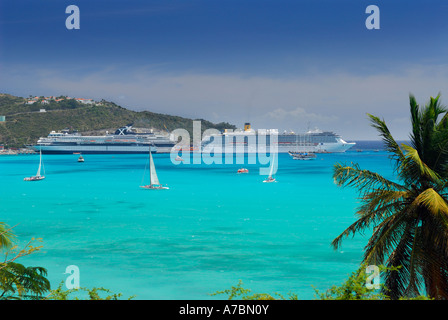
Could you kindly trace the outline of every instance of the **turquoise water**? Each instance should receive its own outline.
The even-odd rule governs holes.
[[[14,230],[22,244],[34,237],[43,238],[43,250],[18,261],[25,264],[46,267],[53,289],[66,279],[65,268],[70,265],[78,265],[80,272],[80,286],[85,287],[103,287],[127,297],[134,295],[139,299],[223,299],[227,296],[209,296],[215,291],[228,289],[242,280],[245,288],[250,288],[255,292],[280,293],[286,295],[290,292],[296,293],[300,299],[314,299],[314,287],[322,291],[341,283],[358,267],[368,234],[347,239],[337,252],[330,247],[330,242],[355,220],[354,212],[357,205],[356,194],[352,189],[337,188],[332,179],[333,163],[354,161],[371,170],[392,178],[390,162],[385,152],[352,152],[341,154],[322,154],[314,161],[294,161],[286,154],[279,154],[277,183],[262,183],[265,177],[258,174],[259,164],[244,165],[249,169],[249,174],[235,174],[241,164],[204,165],[190,164],[173,165],[167,155],[154,155],[160,182],[169,186],[169,190],[152,191],[139,188],[147,159],[147,155],[85,155],[85,163],[77,163],[77,155],[44,155],[46,179],[39,182],[24,182],[23,178],[34,174],[37,169],[38,156],[0,156],[0,219],[11,226],[19,224]]]

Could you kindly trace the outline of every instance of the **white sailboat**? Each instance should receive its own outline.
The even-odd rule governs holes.
[[[267,183],[274,182],[276,181],[274,177],[273,179],[272,173],[273,175],[274,161],[273,159],[270,169],[270,172],[268,178],[262,182]]]
[[[45,176],[40,174],[43,167],[42,157],[42,153],[40,149],[40,157],[38,169],[36,175],[31,177],[26,177],[25,176],[24,181],[37,181],[45,179]]]
[[[168,187],[164,186],[161,185],[158,179],[151,151],[149,151],[150,175],[150,184],[148,185],[143,185],[139,187],[146,189],[158,190],[165,189],[169,189]],[[146,167],[145,170],[146,172]]]

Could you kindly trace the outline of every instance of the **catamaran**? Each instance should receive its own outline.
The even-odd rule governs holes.
[[[268,178],[262,182],[267,183],[274,182],[276,181],[274,177],[273,179],[272,173],[273,175],[274,160],[273,160],[270,168],[270,172]]]
[[[142,188],[147,189],[158,190],[165,189],[169,189],[168,187],[164,186],[161,185],[158,179],[151,151],[149,151],[149,158],[150,170],[149,168],[150,176],[150,183],[149,185],[145,185],[139,186]],[[145,170],[146,172],[146,167]]]
[[[41,175],[41,170],[43,166],[41,165],[43,164],[42,159],[42,153],[40,150],[40,157],[38,169],[36,175],[31,177],[26,177],[25,176],[24,181],[37,181],[45,179],[45,176],[43,175]]]
[[[310,152],[308,148],[309,148],[311,144],[310,143],[309,141],[302,141],[302,136],[301,138],[300,145],[304,146],[305,150],[300,152],[299,148],[299,144],[296,138],[297,150],[296,152],[292,151],[288,152],[291,157],[295,160],[313,160],[317,158],[316,154],[314,152]],[[306,140],[309,140],[309,136],[308,139]]]
[[[317,158],[317,156],[315,153],[311,152],[289,152],[289,153],[295,161],[296,160],[313,160]]]

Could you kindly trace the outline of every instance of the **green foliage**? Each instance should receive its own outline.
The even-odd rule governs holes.
[[[10,248],[12,245],[13,240],[15,239],[15,235],[11,232],[11,230],[5,223],[1,222],[0,223],[0,250]]]
[[[366,285],[366,280],[368,276],[365,271],[365,264],[356,271],[352,273],[344,283],[339,286],[334,285],[323,293],[319,292],[315,287],[315,292],[317,297],[321,300],[386,300],[389,298],[377,289],[368,289]],[[384,289],[384,284],[379,285]],[[384,267],[380,266],[379,268],[384,270]]]
[[[335,285],[323,292],[321,292],[315,288],[315,300],[390,300],[390,297],[382,293],[388,291],[384,284],[380,284],[380,289],[369,289],[366,285],[366,280],[368,276],[366,273],[366,265],[362,265],[359,269],[351,273],[351,275],[339,286]],[[277,293],[273,294],[261,293],[254,293],[249,289],[243,288],[243,282],[239,279],[239,283],[229,289],[220,291],[210,294],[212,296],[220,295],[222,294],[227,295],[227,300],[299,300],[298,294],[289,293],[287,297]],[[420,295],[410,297],[402,296],[399,300],[433,300],[426,296]],[[389,272],[397,272],[401,267],[386,268],[388,267],[380,266],[379,265],[380,273]]]
[[[57,289],[51,290],[49,295],[45,298],[48,300],[118,300],[122,297],[121,293],[116,294],[107,289],[101,287],[96,289],[96,287],[91,289],[82,287],[83,288],[64,290],[63,287],[64,282],[61,282]],[[126,299],[129,300],[133,299],[136,296],[132,296]],[[81,297],[74,295],[75,294],[81,294]]]
[[[104,288],[82,288],[74,290],[63,290],[61,283],[57,289],[51,290],[50,283],[47,278],[47,270],[42,267],[27,267],[14,261],[19,258],[33,253],[39,250],[43,246],[36,246],[30,245],[35,241],[41,241],[41,239],[32,238],[21,250],[13,243],[16,237],[12,232],[12,228],[8,227],[5,223],[0,222],[0,249],[6,250],[4,253],[5,257],[4,262],[0,262],[0,300],[69,300],[71,299],[80,300],[78,296],[72,297],[74,293],[82,293],[89,300],[119,300],[122,294],[116,294]],[[127,298],[132,300],[133,297]]]
[[[380,289],[369,289],[366,285],[366,280],[368,276],[366,273],[367,264],[363,264],[359,269],[354,272],[339,286],[335,285],[322,293],[315,288],[316,298],[320,300],[390,300],[390,297],[383,293],[389,291],[383,283],[380,284]],[[420,295],[411,297],[402,296],[400,300],[431,300],[429,297]],[[402,267],[394,267],[390,268],[383,266],[379,266],[380,272],[396,272]]]
[[[333,178],[338,186],[355,188],[359,193],[361,203],[356,213],[359,218],[331,242],[335,249],[341,245],[343,238],[369,230],[374,230],[365,249],[363,263],[377,265],[386,264],[389,268],[385,273],[385,284],[388,289],[387,294],[395,300],[405,296],[418,297],[422,291],[437,299],[448,299],[448,138],[448,111],[439,104],[439,96],[431,99],[422,109],[417,104],[414,97],[410,95],[410,106],[412,131],[411,136],[411,145],[398,145],[384,121],[377,117],[369,115],[373,127],[378,130],[394,164],[397,181],[389,180],[376,173],[361,168],[356,164],[335,164]],[[401,265],[399,270],[393,269]]]
[[[75,129],[80,132],[106,130],[113,132],[118,128],[133,122],[135,127],[153,128],[159,130],[166,130],[171,131],[175,129],[182,128],[188,131],[192,138],[193,128],[193,119],[145,111],[138,112],[129,110],[119,106],[114,103],[103,100],[98,104],[91,105],[80,103],[72,99],[65,100],[58,102],[52,101],[48,104],[43,105],[39,102],[27,106],[26,99],[0,93],[0,115],[6,115],[6,122],[0,125],[0,142],[10,147],[22,147],[28,144],[35,144],[38,138],[46,136],[53,130],[57,131],[67,128]],[[215,124],[208,121],[202,120],[201,125],[202,132],[207,129],[214,128],[220,130],[227,128],[236,129],[233,125],[226,123]],[[48,112],[42,113],[38,111],[43,108]]]
[[[46,277],[47,273],[46,269],[39,267],[27,267],[14,261],[19,258],[30,254],[40,249],[40,246],[36,247],[31,245],[35,240],[40,241],[40,239],[33,239],[25,245],[23,249],[18,249],[18,246],[13,244],[16,238],[9,227],[0,221],[0,249],[6,250],[4,253],[5,257],[4,262],[0,263],[0,300],[41,299],[43,294],[50,289],[50,284]]]
[[[7,300],[20,300],[25,299],[38,300],[42,299],[43,294],[50,289],[50,284],[46,277],[47,273],[46,269],[41,267],[26,267],[20,263],[10,262],[5,264],[0,270],[0,299]]]
[[[239,282],[236,286],[232,286],[231,288],[226,290],[220,291],[211,294],[209,295],[214,296],[224,294],[228,296],[227,300],[234,300],[232,299],[241,300],[294,300],[298,300],[297,295],[293,294],[292,293],[288,295],[288,299],[283,296],[283,295],[276,293],[272,295],[265,293],[254,293],[249,289],[243,288],[243,283],[241,279]]]

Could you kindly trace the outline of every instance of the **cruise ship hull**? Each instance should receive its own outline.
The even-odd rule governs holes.
[[[42,154],[71,154],[75,153],[88,154],[147,154],[149,150],[149,146],[109,146],[105,145],[99,146],[55,146],[35,145],[31,147],[36,151],[42,150]],[[159,151],[157,147],[151,147],[151,153],[164,153]]]
[[[300,152],[325,153],[341,153],[346,151],[355,145],[354,141],[350,143],[345,141],[337,135],[331,132],[324,132],[300,134],[283,134],[279,135],[263,134],[256,134],[252,132],[243,132],[234,133],[227,133],[219,135],[214,135],[205,137],[202,142],[202,152],[207,153],[222,153],[226,154],[231,153],[235,154],[246,153],[266,153],[275,152],[279,153]]]
[[[36,144],[30,147],[37,151],[41,150],[43,154],[71,154],[75,153],[88,154],[141,154],[148,153],[150,149],[152,153],[170,153],[172,148],[176,144],[168,136],[152,133],[140,134],[132,131],[132,126],[128,125],[117,130],[114,135],[94,136],[83,136],[76,132],[70,134],[67,129],[60,132],[52,131],[47,137],[43,137],[38,140]]]
[[[304,147],[291,145],[285,146],[280,145],[275,148],[274,146],[270,147],[271,146],[262,147],[258,146],[254,147],[241,146],[229,147],[220,147],[216,145],[210,145],[203,147],[202,152],[205,153],[220,153],[227,154],[234,153],[232,154],[249,153],[266,153],[275,152],[279,153],[300,152],[327,153],[341,153],[345,152],[349,149],[355,145],[355,143],[347,143],[345,144],[340,144],[336,145],[328,144],[323,144],[318,146],[308,147]]]

